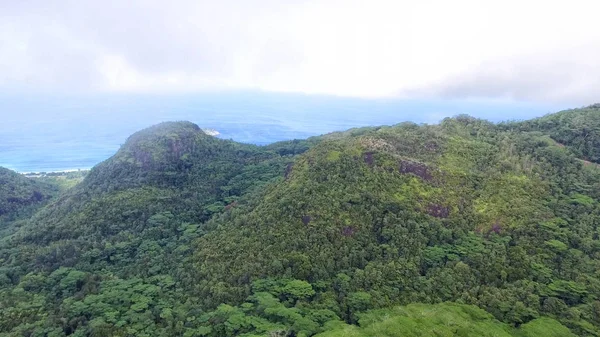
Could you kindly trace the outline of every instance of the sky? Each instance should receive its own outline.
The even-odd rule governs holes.
[[[327,95],[362,98],[453,99],[474,99],[548,103],[579,106],[600,101],[600,32],[597,25],[600,3],[596,0],[557,1],[553,0],[410,0],[317,0],[219,0],[130,0],[0,0],[0,93],[38,95],[52,93],[178,94],[227,90],[250,90]]]

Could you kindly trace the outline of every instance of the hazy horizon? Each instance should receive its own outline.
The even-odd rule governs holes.
[[[534,118],[563,109],[567,106],[511,102],[501,102],[466,100],[440,100],[368,99],[339,97],[320,95],[286,94],[244,91],[226,91],[201,94],[173,95],[151,95],[147,94],[129,95],[47,95],[26,99],[19,95],[0,95],[0,110],[9,112],[0,126],[0,165],[21,172],[57,171],[90,168],[114,154],[129,135],[146,127],[165,121],[189,120],[204,128],[212,128],[222,133],[219,137],[236,141],[261,145],[283,140],[302,138],[364,126],[389,125],[407,121],[419,123],[435,123],[446,117],[465,114],[497,122],[506,120]]]

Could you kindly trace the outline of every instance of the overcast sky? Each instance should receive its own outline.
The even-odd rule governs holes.
[[[600,0],[571,0],[567,1],[539,0],[413,0],[347,0],[289,1],[259,0],[139,0],[0,0],[0,90],[6,92],[127,92],[174,93],[229,89],[252,89],[362,97],[459,98],[509,99],[523,101],[586,104],[600,101]]]

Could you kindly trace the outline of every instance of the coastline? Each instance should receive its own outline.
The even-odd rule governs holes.
[[[220,135],[220,132],[214,129],[210,128],[201,128],[202,131],[206,134],[210,136],[212,136],[216,137]]]
[[[27,177],[34,178],[50,176],[60,176],[65,175],[69,173],[80,172],[86,172],[91,170],[91,168],[83,168],[79,169],[75,169],[57,170],[51,171],[29,172],[22,172],[16,171],[20,174]]]

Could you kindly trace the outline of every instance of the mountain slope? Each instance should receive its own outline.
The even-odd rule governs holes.
[[[350,321],[357,309],[350,299],[365,292],[367,307],[422,302],[461,301],[481,306],[503,321],[519,325],[543,314],[561,316],[573,309],[580,318],[595,320],[595,300],[599,294],[595,275],[600,269],[596,258],[600,242],[595,232],[598,210],[598,171],[584,170],[581,162],[567,151],[553,144],[546,136],[535,133],[505,131],[490,123],[462,116],[446,120],[438,126],[419,126],[408,124],[379,129],[358,137],[320,143],[296,160],[287,180],[271,187],[262,199],[243,212],[227,214],[208,223],[210,231],[198,241],[196,254],[199,297],[210,307],[222,302],[240,302],[250,295],[248,280],[267,278],[292,278],[305,280],[319,288],[312,304],[334,309],[338,316]]]

